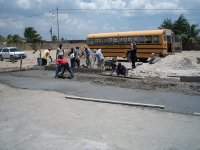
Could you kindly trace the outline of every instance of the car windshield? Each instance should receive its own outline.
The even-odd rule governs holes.
[[[20,50],[16,48],[12,48],[11,50],[10,48],[10,52],[19,52]]]

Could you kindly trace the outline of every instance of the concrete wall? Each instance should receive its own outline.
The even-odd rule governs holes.
[[[14,43],[5,45],[3,46],[8,46],[17,47],[22,50],[32,50],[31,45],[30,47],[31,43],[28,43],[24,42],[22,43]],[[74,47],[74,48],[78,46],[79,47],[83,46],[84,45],[86,44],[83,42],[61,42],[63,46],[64,49],[69,49],[73,47]],[[45,42],[41,45],[38,44],[37,47],[41,49],[48,49],[50,47],[54,49],[57,49],[58,45],[58,43],[56,42]]]

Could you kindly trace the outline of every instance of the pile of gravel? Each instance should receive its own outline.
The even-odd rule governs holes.
[[[154,69],[152,70],[158,69],[177,70],[182,70],[195,69],[196,67],[189,58],[178,57],[174,55],[170,55],[166,57],[161,59],[160,61],[155,63],[156,64],[148,64],[146,67],[148,66],[148,69]]]

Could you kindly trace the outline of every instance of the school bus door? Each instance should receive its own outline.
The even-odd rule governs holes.
[[[173,48],[172,47],[173,40],[171,35],[167,35],[167,52],[170,53],[171,53]]]

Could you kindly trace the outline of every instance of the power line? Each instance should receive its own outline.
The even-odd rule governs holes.
[[[56,8],[58,9],[50,10],[47,12],[43,12],[35,14],[28,16],[17,18],[16,19],[10,18],[6,18],[0,17],[0,19],[10,20],[15,21],[22,20],[28,18],[30,18],[43,15],[46,13],[51,13],[56,12],[57,14],[57,11],[185,11],[183,10],[192,11],[200,11],[200,9],[184,8],[174,8],[176,9],[170,8],[164,9],[164,8],[162,9],[158,8],[160,9],[154,8],[135,8],[119,9],[115,8],[109,9],[105,9],[101,8],[97,9],[82,9],[72,8],[60,9]]]
[[[2,18],[2,19],[15,21],[22,20],[28,18],[39,16],[43,15],[47,12],[42,12],[44,13],[40,13],[28,16],[16,18],[17,19],[11,18]]]
[[[73,8],[75,9],[71,8],[68,8],[70,9],[58,9],[62,11],[62,10],[71,11],[80,11],[84,10],[82,11],[86,10],[93,11],[97,10],[98,12],[98,10],[101,11],[107,11],[111,10],[118,11],[116,10],[121,11],[127,11],[136,10],[140,11],[141,9],[141,11],[146,10],[166,10],[164,11],[173,10],[177,10],[175,11],[180,10],[187,10],[196,11],[200,11],[200,9],[185,8],[173,8],[175,9],[171,8],[165,8],[167,9],[163,8],[162,9],[160,8],[156,9],[158,8],[137,8],[123,9],[114,9],[116,8],[110,9],[79,9]]]

